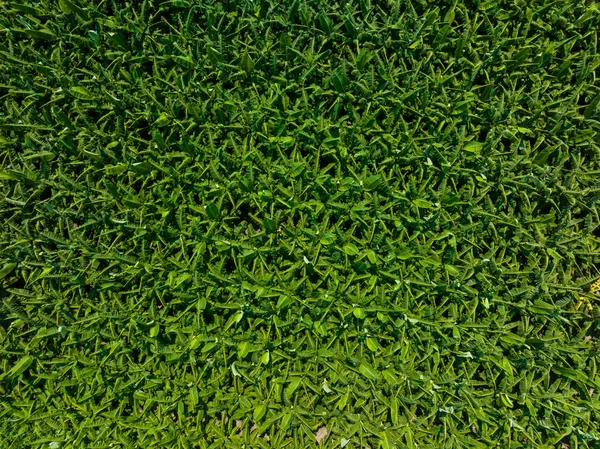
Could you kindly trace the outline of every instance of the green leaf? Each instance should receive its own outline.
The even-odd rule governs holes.
[[[263,404],[258,405],[254,410],[253,415],[253,420],[256,422],[260,422],[261,420],[265,415],[267,411],[267,405],[263,403]]]
[[[145,204],[138,198],[130,195],[125,197],[122,200],[123,205],[130,208],[139,208],[143,206]]]
[[[302,377],[292,377],[288,386],[285,391],[285,396],[289,399],[291,400],[296,390],[300,385],[302,381]]]
[[[407,260],[413,257],[413,255],[409,248],[396,248],[395,253],[396,257],[401,260]]]
[[[382,449],[392,449],[395,447],[394,443],[393,443],[388,431],[384,431],[380,433],[380,440]]]
[[[427,200],[419,198],[418,198],[413,201],[413,202],[417,207],[427,209],[433,207],[433,203]]]
[[[154,338],[158,336],[160,331],[160,327],[159,323],[155,323],[150,329],[150,337]]]
[[[90,91],[83,87],[79,86],[74,86],[76,87],[72,87],[69,91],[74,97],[81,100],[90,101],[94,100],[94,96]]]
[[[358,248],[355,244],[351,243],[347,243],[349,244],[344,245],[343,249],[346,254],[352,256],[356,255],[359,253],[359,249]]]
[[[348,388],[345,394],[341,395],[335,406],[338,410],[343,410],[346,406],[349,400],[350,396],[350,388]]]
[[[372,337],[367,337],[366,340],[367,345],[368,349],[372,351],[372,352],[376,352],[380,349],[376,339]]]
[[[372,366],[365,362],[363,362],[359,367],[359,369],[360,373],[370,380],[375,381],[379,379],[379,374]]]
[[[55,40],[57,37],[55,33],[51,30],[49,29],[40,29],[38,30],[24,30],[25,33],[29,36],[36,39],[40,39],[44,40],[49,41]]]
[[[213,352],[217,346],[217,342],[207,342],[203,347],[201,351],[201,353],[206,353]]]
[[[246,341],[238,343],[238,357],[240,360],[245,358],[247,354],[249,354],[251,347],[250,348],[250,343]]]
[[[208,47],[207,45],[207,54],[209,59],[213,64],[217,64],[223,62],[224,59],[222,54],[216,49],[213,47],[209,45]]]
[[[500,337],[501,340],[508,344],[515,345],[521,345],[525,344],[525,338],[511,332],[507,332],[505,335],[501,336]],[[512,368],[510,369],[511,373],[512,373]]]
[[[292,137],[281,137],[279,140],[280,145],[284,148],[289,148],[293,146],[294,144],[294,138]]]
[[[196,65],[193,60],[189,57],[177,56],[173,56],[173,60],[180,66],[187,69],[193,69]]]
[[[374,190],[378,188],[382,183],[383,179],[381,175],[373,175],[368,177],[365,181],[364,185],[367,190]]]
[[[4,279],[6,277],[17,267],[17,263],[9,263],[4,265],[0,271],[0,280]]]
[[[365,319],[366,317],[366,315],[363,309],[358,307],[356,307],[353,309],[353,313],[356,318],[361,319]]]
[[[369,249],[368,251],[367,249],[367,257],[369,261],[373,264],[375,264],[377,261],[377,257],[374,251]]]
[[[473,153],[477,153],[480,152],[483,147],[483,143],[481,142],[475,142],[471,141],[471,142],[466,143],[463,148],[464,150],[465,151]]]
[[[459,276],[460,274],[460,270],[455,267],[455,266],[447,264],[444,264],[444,266],[447,272],[452,276]]]
[[[268,349],[266,352],[265,351],[261,357],[261,364],[265,365],[269,364],[270,358],[270,352]]]
[[[10,4],[11,8],[12,8],[17,11],[34,16],[42,16],[46,14],[40,9],[28,5],[20,4],[15,2],[11,2]]]
[[[342,93],[345,92],[347,84],[348,84],[348,80],[342,72],[338,71],[332,75],[331,80],[332,83],[335,89],[338,93]]]
[[[246,50],[243,55],[241,61],[241,66],[244,71],[248,74],[250,74],[253,72],[255,65],[254,61],[252,59]]]
[[[586,107],[583,114],[585,119],[587,119],[591,117],[596,112],[598,108],[598,104],[600,103],[600,93],[598,93]]]
[[[67,14],[71,14],[71,13],[75,14],[84,20],[87,19],[87,15],[85,11],[75,4],[68,0],[59,0],[59,6],[63,13]]]
[[[384,370],[382,373],[386,381],[391,385],[399,385],[400,381],[396,375],[390,370],[388,369],[389,370]]]
[[[479,5],[479,9],[483,11],[496,7],[498,5],[498,1],[496,0],[490,0],[485,2],[484,2]]]
[[[266,218],[268,219],[263,220],[263,226],[267,234],[272,234],[277,232],[277,225],[276,221]]]
[[[290,413],[286,413],[282,416],[281,421],[280,427],[282,430],[286,430],[289,429],[292,419],[292,414]]]
[[[161,131],[157,129],[155,130],[154,130],[152,134],[153,140],[157,144],[160,149],[165,150],[167,149],[167,145],[163,135]]]
[[[202,342],[201,338],[198,336],[194,336],[190,341],[190,349],[193,350],[197,349],[200,345]]]
[[[32,365],[35,360],[33,356],[29,355],[25,355],[20,359],[15,364],[9,371],[3,374],[0,378],[4,376],[11,378],[17,377],[22,374]]]
[[[213,220],[218,219],[220,215],[219,210],[217,205],[213,203],[211,203],[206,206],[206,213],[208,217],[208,218]]]
[[[320,243],[323,245],[328,245],[333,244],[336,240],[336,235],[330,232],[325,232],[320,238]]]
[[[399,409],[397,401],[397,397],[393,396],[390,401],[391,417],[392,424],[395,426],[398,426],[400,422],[399,419]]]
[[[557,148],[553,146],[549,146],[537,154],[533,160],[533,163],[539,166],[543,166],[547,163],[546,162],[550,155],[552,155],[557,149]]]

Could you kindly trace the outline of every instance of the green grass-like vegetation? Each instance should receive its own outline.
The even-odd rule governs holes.
[[[21,0],[0,2],[0,448],[8,448],[485,448],[600,448],[599,317],[594,288],[600,268],[600,112],[598,36],[600,9],[592,0],[380,1],[143,0]]]

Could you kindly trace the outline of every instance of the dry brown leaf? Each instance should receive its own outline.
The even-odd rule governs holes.
[[[319,445],[323,440],[324,440],[328,433],[327,429],[325,426],[321,426],[317,431],[315,435],[316,440]]]

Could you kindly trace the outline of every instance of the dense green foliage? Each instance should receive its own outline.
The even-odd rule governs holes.
[[[590,288],[600,269],[600,188],[598,6],[592,1],[438,1],[222,1],[21,0],[0,5],[0,448],[305,448],[314,446],[355,448],[600,447],[599,309]]]

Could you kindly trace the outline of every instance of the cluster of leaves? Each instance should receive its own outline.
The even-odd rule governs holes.
[[[391,447],[598,447],[600,440],[599,310],[589,289],[600,267],[600,192],[598,7],[592,0],[382,1],[222,1],[21,0],[0,3],[0,440],[2,447],[98,448]],[[591,310],[575,307],[580,295],[588,298]]]

